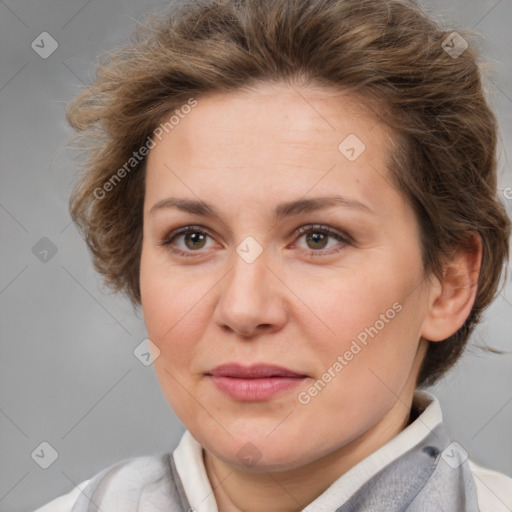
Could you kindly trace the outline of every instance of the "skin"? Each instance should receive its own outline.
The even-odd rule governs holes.
[[[418,224],[410,206],[391,184],[385,161],[392,134],[373,116],[361,110],[352,96],[318,89],[263,84],[252,90],[202,96],[197,105],[148,153],[140,279],[143,312],[150,340],[161,350],[153,365],[166,399],[195,439],[205,448],[204,462],[220,511],[297,511],[309,504],[346,471],[397,435],[407,424],[419,369],[429,340],[441,341],[461,327],[474,302],[481,249],[471,254],[456,253],[447,266],[446,280],[423,275]],[[239,402],[220,392],[206,373],[225,362],[278,364],[308,376],[299,386],[264,402]],[[374,324],[396,302],[403,307],[327,385],[305,405],[298,401],[298,394],[307,390],[346,352],[357,335]],[[372,213],[340,205],[275,221],[271,212],[280,202],[338,194],[365,204]],[[152,209],[155,204],[171,196],[208,202],[221,212],[223,221],[169,208]],[[318,223],[354,240],[348,245],[331,236],[317,240],[294,234],[298,227]],[[337,148],[348,134],[355,134],[367,147],[352,163]],[[189,225],[200,226],[208,233],[204,242],[178,235],[168,246],[162,244],[173,230]],[[247,263],[235,249],[250,235],[264,250],[252,263]],[[262,458],[254,465],[246,465],[236,454],[250,441]],[[190,257],[172,253],[170,246],[185,251]]]

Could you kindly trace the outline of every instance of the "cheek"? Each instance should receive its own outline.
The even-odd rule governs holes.
[[[331,280],[328,287],[323,285],[317,292],[309,294],[307,303],[314,305],[313,310],[322,323],[303,322],[303,326],[309,330],[309,339],[314,340],[311,348],[322,363],[324,371],[330,369],[337,377],[332,391],[358,395],[362,392],[370,395],[381,387],[383,392],[389,393],[385,385],[379,382],[379,378],[392,389],[399,389],[408,377],[416,354],[421,324],[421,307],[419,293],[411,293],[420,274],[403,272],[396,266],[386,264],[362,271],[341,277],[336,281]],[[328,397],[326,393],[324,398],[335,399],[334,395]],[[307,283],[302,284],[305,293]]]
[[[140,276],[141,304],[149,339],[158,346],[161,352],[161,356],[165,356],[166,348],[165,341],[169,336],[173,336],[176,330],[180,328],[180,318],[184,317],[185,313],[183,309],[185,302],[183,298],[185,294],[176,277],[170,277],[173,273],[165,270],[150,251],[143,251],[141,257]],[[164,358],[160,357],[160,361]]]
[[[159,348],[160,354],[153,364],[154,370],[163,392],[170,406],[180,419],[189,419],[197,412],[187,390],[191,388],[191,374],[190,369],[195,357],[196,341],[203,335],[199,331],[199,323],[194,321],[201,312],[200,297],[205,294],[188,283],[171,268],[162,268],[162,264],[143,252],[140,275],[141,301],[144,319],[149,339]]]
[[[368,331],[377,324],[377,331],[384,331],[399,315],[396,310],[401,308],[397,304],[403,295],[404,284],[395,279],[390,279],[391,272],[381,272],[377,270],[373,273],[358,270],[357,272],[347,273],[334,279],[325,280],[321,286],[312,288],[310,280],[306,279],[301,282],[294,279],[296,294],[305,298],[306,304],[311,304],[311,311],[315,314],[308,313],[310,329],[313,338],[323,332],[322,336],[326,341],[331,339],[333,348],[340,350],[348,347],[353,339],[359,339],[364,342],[365,336],[369,336]]]
[[[185,272],[180,272],[157,257],[149,251],[146,254],[143,250],[141,261],[140,282],[142,310],[149,338],[160,350],[160,356],[155,362],[156,367],[161,366],[174,373],[183,373],[188,370],[196,352],[199,340],[203,337],[204,329],[211,315],[208,304],[208,291],[213,285],[203,277],[198,279]]]

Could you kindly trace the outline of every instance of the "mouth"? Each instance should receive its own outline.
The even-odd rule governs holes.
[[[210,372],[206,374],[213,382],[219,390],[233,399],[239,401],[260,401],[267,400],[279,394],[294,388],[304,381],[308,376],[290,369],[279,366],[268,364],[258,364],[250,366],[244,366],[237,363],[228,363],[216,367]]]

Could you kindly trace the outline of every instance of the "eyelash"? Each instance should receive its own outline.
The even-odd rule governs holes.
[[[311,257],[317,257],[326,254],[335,254],[342,250],[347,246],[353,244],[353,240],[347,235],[343,235],[325,226],[317,224],[315,225],[308,225],[302,226],[295,231],[294,236],[299,237],[310,232],[315,233],[320,233],[334,238],[342,242],[335,250],[329,249],[315,250],[311,250]],[[194,254],[201,251],[184,251],[171,245],[176,237],[189,233],[197,233],[211,236],[203,227],[190,225],[173,231],[164,238],[159,244],[164,246],[177,255],[187,257],[196,257],[201,254]]]

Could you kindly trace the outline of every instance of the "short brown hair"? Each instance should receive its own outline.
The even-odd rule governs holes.
[[[67,105],[67,117],[87,155],[83,172],[70,199],[70,213],[92,252],[95,267],[114,290],[124,292],[135,306],[140,303],[139,270],[141,253],[145,158],[131,160],[166,115],[204,93],[223,93],[265,82],[296,83],[355,93],[375,107],[375,114],[393,130],[395,147],[390,153],[388,167],[395,183],[413,207],[421,228],[421,245],[425,272],[442,276],[443,260],[453,248],[465,244],[472,233],[479,233],[483,247],[482,264],[475,303],[463,326],[445,341],[430,344],[417,381],[419,386],[432,384],[456,362],[483,311],[495,297],[508,252],[510,221],[497,196],[497,122],[483,95],[478,53],[471,45],[456,57],[445,50],[451,33],[411,2],[394,0],[205,0],[171,6],[168,13],[151,15],[136,29],[133,42],[108,54],[98,66],[94,81]],[[458,42],[468,41],[472,33],[458,30]]]

